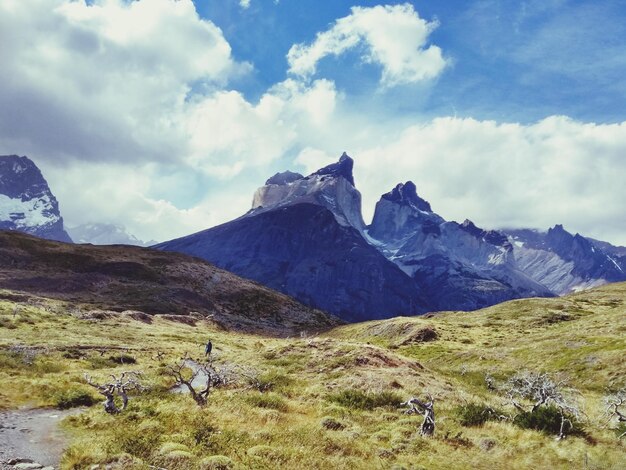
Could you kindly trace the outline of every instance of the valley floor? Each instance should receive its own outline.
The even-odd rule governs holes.
[[[65,418],[62,425],[70,443],[61,457],[61,468],[133,468],[198,469],[238,468],[335,469],[345,468],[448,469],[541,468],[622,469],[626,462],[626,439],[616,437],[615,424],[604,418],[604,395],[626,385],[626,284],[622,283],[562,298],[517,300],[472,313],[455,312],[342,326],[321,335],[278,338],[230,332],[204,320],[182,323],[158,316],[148,323],[144,317],[83,310],[80,305],[35,297],[20,301],[9,291],[0,291],[0,342],[0,409],[85,407],[83,411]],[[559,441],[552,435],[516,426],[509,420],[493,420],[477,426],[463,425],[463,409],[469,404],[488,405],[512,417],[514,410],[499,391],[488,386],[486,375],[498,385],[516,372],[528,370],[562,374],[580,393],[573,397],[584,411],[582,433]],[[186,354],[201,361],[207,339],[211,338],[217,362],[233,364],[256,377],[213,390],[204,409],[196,405],[188,394],[170,393],[174,382],[164,371]],[[84,379],[85,372],[98,382],[127,370],[140,371],[145,391],[131,394],[128,409],[117,415],[106,414],[99,402],[102,398]],[[420,416],[403,414],[400,402],[414,396],[425,397],[428,392],[435,398],[437,431],[431,439],[419,435]]]

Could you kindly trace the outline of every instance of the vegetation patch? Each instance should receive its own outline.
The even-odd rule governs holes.
[[[99,402],[98,399],[93,396],[90,392],[77,388],[70,388],[56,393],[54,396],[54,406],[60,409],[67,409],[79,407],[89,407]]]
[[[403,398],[397,393],[388,391],[376,392],[366,392],[356,389],[347,389],[328,396],[329,401],[336,403],[347,408],[363,410],[372,410],[379,407],[392,407],[397,408],[402,404]]]
[[[458,418],[460,424],[464,426],[480,426],[489,421],[497,421],[503,419],[505,416],[503,412],[486,405],[477,403],[468,403],[457,407],[453,410],[453,414]]]
[[[281,396],[275,393],[259,393],[255,392],[250,394],[246,396],[246,401],[250,404],[257,407],[276,410],[284,412],[288,411],[288,405],[285,399]]]
[[[564,434],[581,436],[585,435],[583,425],[571,414],[562,411],[557,407],[553,405],[539,407],[533,411],[522,412],[513,418],[513,424],[523,429],[533,429],[551,435],[560,435],[563,420],[565,420],[564,429]]]

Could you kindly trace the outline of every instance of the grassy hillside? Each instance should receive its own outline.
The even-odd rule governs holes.
[[[67,306],[85,313],[98,309],[119,312],[132,310],[148,314],[183,315],[210,318],[215,324],[231,330],[262,332],[268,334],[296,334],[303,330],[314,331],[338,325],[339,321],[318,310],[307,307],[282,294],[218,268],[202,260],[184,255],[128,246],[100,246],[67,244],[44,240],[16,232],[0,231],[0,288],[14,290],[26,294],[22,299],[28,299],[28,294],[61,300]]]
[[[70,301],[31,296],[25,304],[15,292],[3,291],[0,311],[0,406],[7,409],[29,406],[70,406],[100,398],[83,381],[85,371],[97,381],[124,370],[141,370],[147,391],[133,395],[127,410],[117,415],[106,415],[99,404],[64,422],[73,440],[63,458],[63,468],[89,468],[94,464],[113,463],[113,468],[146,468],[150,465],[170,469],[233,468],[397,468],[416,469],[485,468],[556,468],[621,469],[626,461],[626,442],[618,440],[611,424],[604,426],[602,399],[608,389],[623,387],[626,368],[626,284],[616,284],[564,298],[517,300],[472,313],[447,313],[342,326],[315,337],[278,338],[223,330],[211,322],[197,320],[193,326],[159,315],[149,323],[131,315],[110,313],[91,317],[79,314]],[[489,374],[499,384],[520,369],[564,374],[580,393],[574,397],[585,412],[584,433],[559,441],[549,434],[518,427],[509,420],[487,422],[479,426],[464,425],[463,411],[469,403],[488,405],[507,414],[515,413],[501,394],[488,388],[484,375]],[[205,409],[197,406],[187,395],[169,393],[173,381],[163,374],[165,366],[178,360],[185,352],[200,358],[205,340],[212,338],[219,361],[237,364],[258,371],[256,388],[245,381],[214,390]],[[434,438],[421,437],[417,431],[422,418],[403,414],[399,402],[429,392],[435,397],[437,428]]]

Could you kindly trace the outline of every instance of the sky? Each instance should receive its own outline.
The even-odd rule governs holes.
[[[287,170],[309,173],[337,159],[345,151],[354,158],[356,187],[362,192],[364,219],[370,222],[376,201],[399,182],[414,180],[420,193],[444,219],[462,221],[467,218],[484,228],[526,227],[543,229],[562,223],[567,230],[626,246],[626,6],[622,1],[526,0],[419,0],[408,2],[281,0],[4,0],[0,1],[0,154],[26,155],[38,163],[58,200],[67,226],[96,222],[121,224],[140,239],[162,241],[221,224],[248,211],[254,191],[276,172]]]

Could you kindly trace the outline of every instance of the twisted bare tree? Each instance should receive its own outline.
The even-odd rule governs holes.
[[[610,395],[605,398],[605,402],[607,406],[606,411],[606,416],[608,416],[608,422],[616,418],[618,423],[626,423],[626,410],[623,410],[622,407],[626,407],[626,389],[620,389],[617,393]],[[626,430],[617,437],[620,439],[626,435]]]
[[[522,413],[532,413],[538,410],[541,406],[553,405],[560,410],[561,422],[558,439],[564,439],[569,431],[575,427],[569,415],[579,419],[582,413],[574,402],[573,396],[579,393],[576,389],[569,387],[566,380],[554,380],[546,373],[536,373],[527,371],[518,373],[511,377],[504,388],[509,403]],[[523,404],[522,399],[531,403],[530,407]]]
[[[212,389],[227,385],[234,381],[234,367],[228,364],[217,365],[214,357],[210,356],[203,361],[197,361],[192,359],[187,354],[176,363],[166,366],[165,373],[175,380],[174,386],[180,388],[184,387],[190,394],[193,400],[201,407],[205,406]]]
[[[428,395],[428,401],[423,401],[414,397],[401,404],[405,406],[409,406],[409,409],[404,412],[406,414],[417,414],[423,416],[424,419],[420,428],[420,434],[426,436],[432,436],[435,431],[435,423],[434,398],[430,395]]]
[[[123,372],[118,376],[111,374],[111,382],[106,382],[102,384],[95,383],[89,375],[85,373],[85,379],[88,384],[97,389],[99,393],[105,397],[103,404],[105,412],[112,414],[116,414],[126,409],[128,404],[128,392],[132,390],[145,390],[139,381],[141,374],[140,372],[131,371],[129,372]],[[122,407],[118,408],[115,399],[116,395],[122,399]]]

